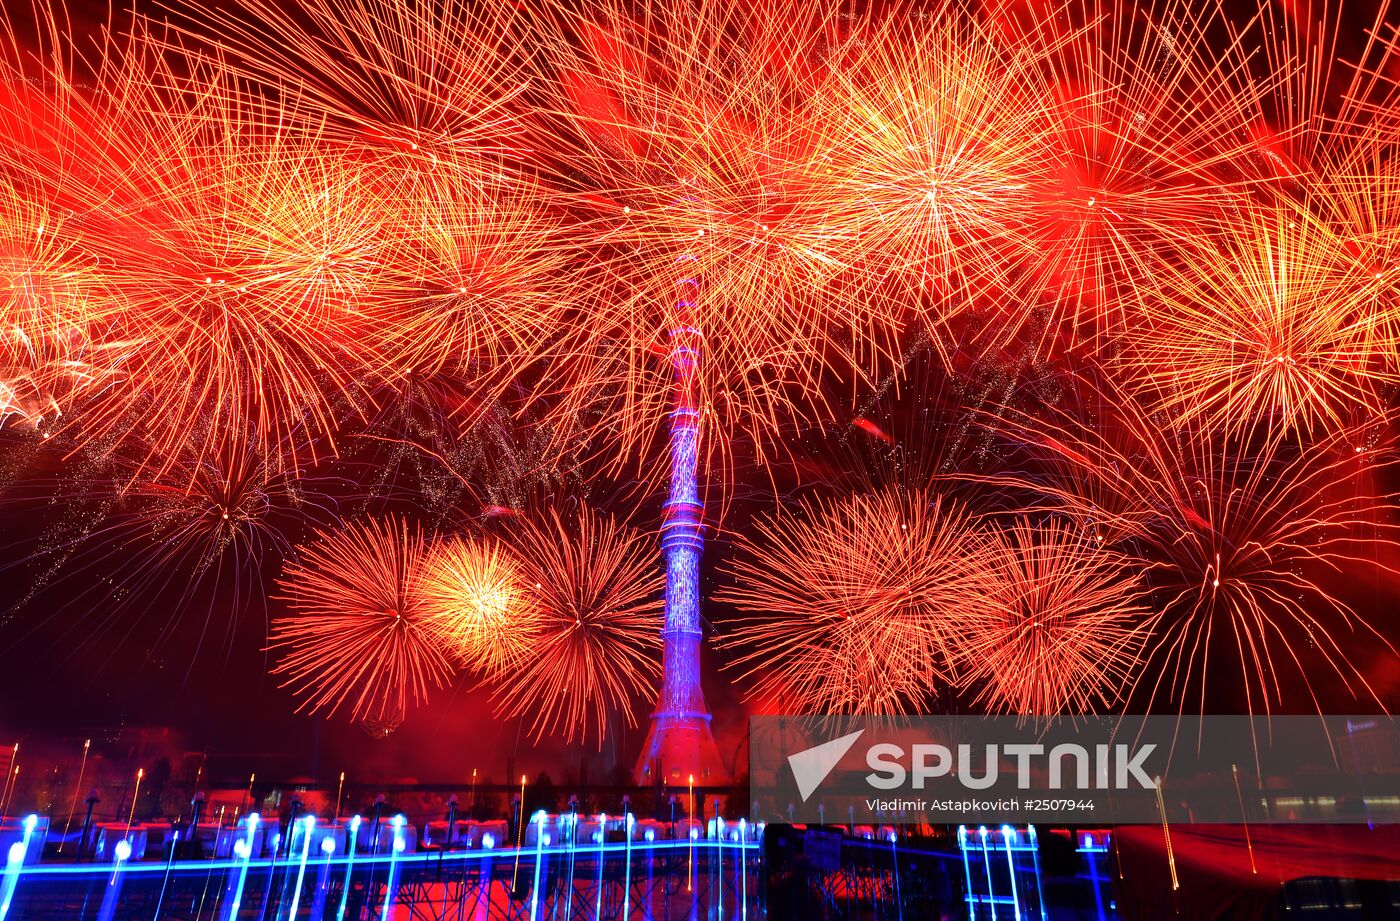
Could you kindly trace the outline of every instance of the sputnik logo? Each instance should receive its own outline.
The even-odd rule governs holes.
[[[811,795],[864,733],[863,729],[788,756],[788,761],[796,781],[801,799],[805,803]]]

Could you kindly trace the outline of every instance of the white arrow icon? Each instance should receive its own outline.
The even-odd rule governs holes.
[[[791,755],[788,760],[796,781],[801,799],[805,803],[811,794],[826,778],[865,730],[863,729]]]

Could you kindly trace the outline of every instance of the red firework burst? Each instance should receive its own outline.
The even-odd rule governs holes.
[[[425,547],[420,531],[403,520],[390,519],[349,525],[301,548],[297,559],[286,566],[280,580],[281,597],[290,605],[293,614],[272,621],[268,647],[278,660],[272,672],[304,700],[300,708],[316,712],[345,712],[351,720],[389,731],[401,723],[409,707],[423,703],[430,689],[444,686],[454,671],[429,609],[414,589],[420,577]]]
[[[977,554],[983,565],[967,626],[956,644],[962,683],[977,690],[976,702],[991,709],[1026,715],[1103,712],[1118,702],[1133,682],[1152,619],[1143,583],[1131,560],[1119,551],[1105,547],[1088,532],[1060,517],[1040,524],[1025,516],[1007,525],[995,521],[983,531],[987,544]]]
[[[530,652],[497,691],[502,710],[512,717],[529,717],[533,734],[538,738],[554,734],[571,741],[595,738],[600,745],[607,734],[611,715],[618,714],[629,726],[636,724],[631,705],[653,693],[659,676],[662,574],[656,565],[653,538],[584,507],[566,518],[553,509],[541,522],[529,517],[521,520],[508,538],[520,558],[524,582],[533,587],[538,609]]]
[[[1105,389],[1076,395],[1098,404],[1098,421],[1091,425],[1069,410],[987,421],[1031,451],[1029,472],[997,475],[984,479],[1043,497],[1046,507],[1070,516],[1094,541],[1137,561],[1149,586],[1156,618],[1138,679],[1152,699],[1205,700],[1207,682],[1237,681],[1245,712],[1264,711],[1285,699],[1285,690],[1304,693],[1316,704],[1315,684],[1330,674],[1352,693],[1374,697],[1374,691],[1341,645],[1351,636],[1385,640],[1370,622],[1326,586],[1327,574],[1345,572],[1355,579],[1384,565],[1378,549],[1400,547],[1391,515],[1395,505],[1375,486],[1375,477],[1396,463],[1388,436],[1376,444],[1353,430],[1301,446],[1276,438],[1249,453],[1235,450],[1225,433],[1196,424],[1173,430],[1123,393]]]
[[[754,684],[753,694],[787,699],[807,713],[898,713],[935,693],[948,674],[949,639],[962,629],[968,591],[975,591],[968,517],[958,506],[916,491],[888,490],[827,503],[805,502],[789,513],[760,521],[754,538],[740,538],[746,556],[728,569],[737,584],[718,594],[747,615],[719,641],[722,646],[740,650],[734,662]]]
[[[1065,36],[1057,16],[1035,24],[1055,50],[1042,64],[1055,101],[1045,141],[1052,167],[1029,182],[1030,254],[1010,311],[998,311],[990,329],[1001,340],[1015,334],[1035,313],[1043,314],[1042,347],[1107,346],[1135,316],[1154,277],[1154,254],[1175,249],[1180,240],[1199,233],[1202,221],[1212,221],[1239,198],[1230,164],[1254,153],[1248,130],[1260,90],[1239,84],[1235,61],[1214,51],[1210,32],[1224,28],[1219,10],[1196,10],[1177,4],[1129,13],[1090,2],[1078,7],[1072,17],[1090,24]]]

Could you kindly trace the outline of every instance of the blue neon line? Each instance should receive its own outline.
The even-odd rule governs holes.
[[[443,854],[423,852],[400,856],[397,862],[403,864],[425,863],[431,860],[449,861],[493,858],[503,855],[514,856],[516,848],[496,848],[491,850],[463,850]],[[21,869],[21,875],[45,876],[54,875],[89,875],[110,872],[117,864],[90,864],[35,865]],[[244,864],[239,858],[228,858],[209,861],[181,861],[172,865],[175,871],[236,869]],[[330,858],[336,866],[354,861],[358,864],[388,864],[395,861],[392,854],[360,857],[338,856]],[[247,865],[252,869],[293,867],[297,859],[262,858],[248,861]],[[165,872],[165,865],[127,861],[122,868],[123,872],[134,874]],[[627,846],[622,843],[595,844],[579,849],[580,854],[597,854],[622,853]],[[687,849],[693,842],[678,840],[649,843],[646,848],[649,852]],[[693,843],[696,847],[718,850],[723,843],[699,838]],[[757,851],[761,845],[755,842],[745,842],[741,847],[746,850]],[[565,847],[552,844],[546,853]],[[528,854],[530,849],[521,847],[522,854]],[[921,853],[938,854],[943,852],[928,851]]]
[[[1015,921],[1021,921],[1021,908],[1016,880],[1017,870],[1011,840],[1007,833],[1007,829],[1003,828],[1002,835],[1005,847],[1011,890],[1011,895]]]
[[[959,846],[965,871],[967,899],[969,904],[969,915],[970,921],[975,921],[976,914],[975,910],[976,898],[973,887],[970,869],[970,862],[966,840],[967,830],[966,826],[959,826],[958,833]]]
[[[349,827],[347,840],[348,840],[345,883],[342,889],[342,895],[337,915],[337,921],[343,921],[346,910],[357,844],[360,825],[359,821],[353,821]]]
[[[983,858],[983,863],[986,873],[989,896],[995,897],[995,887],[993,879],[990,854],[987,842],[988,830],[983,826],[978,830]],[[992,921],[996,921],[995,903],[994,899],[991,903],[991,915]]]
[[[313,820],[304,823],[306,827],[303,834],[303,844],[293,896],[288,914],[289,921],[294,921],[300,901],[314,828],[314,817],[307,817]]]

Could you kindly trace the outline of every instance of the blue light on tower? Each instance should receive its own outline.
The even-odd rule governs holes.
[[[661,531],[661,546],[666,570],[663,670],[663,683],[646,742],[634,773],[639,783],[655,783],[657,770],[668,783],[684,783],[691,776],[703,784],[721,782],[724,772],[710,728],[710,716],[700,684],[700,565],[703,546],[703,504],[699,494],[698,469],[701,446],[700,366],[703,336],[695,321],[695,304],[700,284],[693,278],[680,278],[675,323],[670,332],[669,358],[674,377],[674,399],[669,421],[670,447],[670,484]],[[686,269],[695,257],[686,255],[677,262]]]

